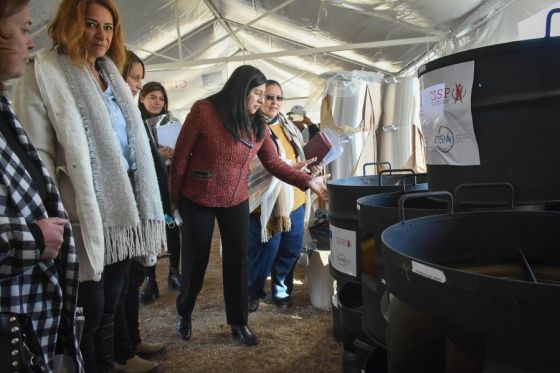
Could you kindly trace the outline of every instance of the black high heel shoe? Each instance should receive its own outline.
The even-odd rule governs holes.
[[[149,304],[154,302],[159,296],[159,290],[157,282],[154,276],[146,276],[144,284],[144,288],[140,294],[140,301],[144,304]]]
[[[168,282],[168,288],[174,290],[178,290],[181,288],[182,278],[179,272],[179,271],[178,267],[170,267],[169,269]]]
[[[176,329],[178,333],[182,340],[186,341],[190,339],[192,334],[192,330],[191,315],[186,316],[184,317],[180,316],[179,315],[177,321],[176,325]]]
[[[253,333],[247,325],[231,325],[232,334],[233,338],[239,342],[248,346],[254,346],[258,344],[258,340],[257,336]]]

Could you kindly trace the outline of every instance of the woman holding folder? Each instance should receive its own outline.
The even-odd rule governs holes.
[[[266,297],[265,285],[268,276],[271,275],[272,298],[279,309],[285,310],[290,306],[293,283],[293,270],[299,258],[303,243],[305,222],[309,220],[310,208],[310,194],[281,181],[274,180],[260,198],[259,206],[250,214],[250,225],[248,251],[249,274],[248,279],[248,311],[253,312],[258,309],[260,299]],[[284,100],[283,91],[279,83],[269,79],[266,83],[265,100],[260,110],[265,117],[268,130],[278,153],[288,163],[299,169],[306,167],[309,162],[305,160],[302,135],[298,128],[280,112]],[[314,176],[320,172],[320,168],[314,165],[310,171]]]
[[[166,218],[166,222],[169,221],[166,227],[167,241],[168,250],[170,254],[170,261],[168,279],[168,288],[177,290],[180,288],[181,278],[179,270],[180,250],[180,227],[175,223],[173,223],[173,213],[169,196],[169,188],[167,180],[167,171],[164,163],[160,168],[164,169],[158,173],[158,178],[162,192],[162,202]],[[166,125],[173,121],[179,121],[172,117],[168,109],[169,103],[167,92],[162,84],[158,82],[149,82],[143,86],[140,92],[138,105],[143,119],[146,123],[149,129],[149,133],[154,135],[157,128],[150,128],[150,121],[158,121],[157,126],[161,126]],[[152,303],[159,295],[159,289],[156,279],[156,265],[147,267],[144,287],[140,295],[141,301],[145,304]],[[173,156],[174,149],[167,146],[163,146],[157,142],[157,135],[150,139],[153,143],[152,147],[157,146],[160,160],[155,160],[156,163],[170,161]]]

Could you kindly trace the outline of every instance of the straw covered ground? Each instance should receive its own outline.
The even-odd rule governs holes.
[[[310,303],[306,285],[306,269],[297,265],[292,307],[286,311],[281,311],[268,299],[262,301],[258,311],[249,315],[249,325],[259,338],[259,345],[255,347],[244,347],[232,341],[230,328],[226,323],[223,296],[221,261],[219,254],[219,238],[215,235],[209,264],[203,288],[199,296],[193,316],[193,334],[191,340],[184,342],[179,339],[174,328],[176,318],[175,303],[177,292],[167,290],[168,259],[160,259],[157,271],[160,296],[153,304],[141,307],[140,315],[141,333],[145,341],[160,341],[165,343],[167,351],[165,355],[157,358],[166,372],[303,372],[342,372],[342,345],[334,341],[332,334],[332,318],[330,312],[315,309]]]

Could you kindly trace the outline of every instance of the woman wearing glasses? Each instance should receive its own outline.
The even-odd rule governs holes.
[[[293,285],[293,270],[299,257],[303,242],[305,221],[309,219],[310,203],[310,194],[274,178],[268,188],[259,199],[259,206],[250,214],[250,229],[248,251],[249,275],[248,280],[249,313],[257,310],[260,299],[266,297],[265,285],[267,277],[271,275],[272,296],[276,305],[281,309],[286,310],[291,304],[290,297]],[[260,110],[266,117],[268,131],[281,158],[296,168],[308,171],[305,166],[312,160],[306,161],[303,151],[303,138],[298,128],[280,112],[284,98],[282,89],[279,83],[269,79],[266,84],[265,100]],[[320,170],[316,165],[311,172],[314,177]]]

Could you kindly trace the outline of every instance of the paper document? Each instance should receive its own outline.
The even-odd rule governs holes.
[[[182,126],[180,123],[176,122],[165,125],[156,127],[157,134],[157,138],[158,146],[167,146],[173,148],[175,148],[176,141]]]

